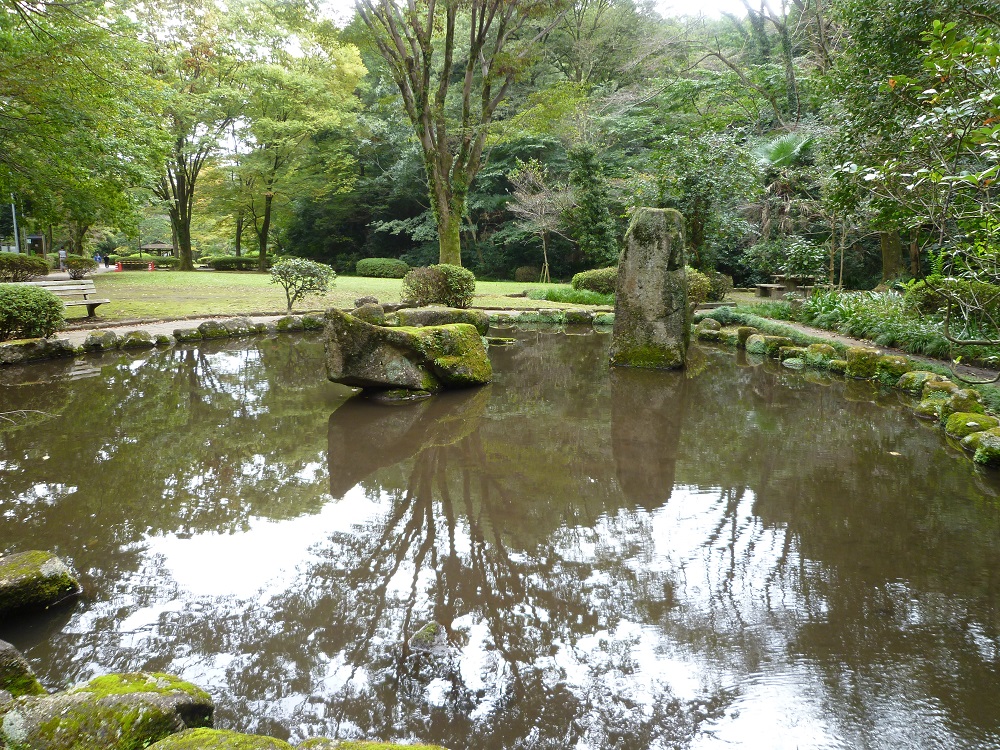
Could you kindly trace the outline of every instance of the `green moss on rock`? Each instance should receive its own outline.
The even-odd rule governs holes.
[[[575,325],[592,325],[595,316],[593,312],[589,310],[585,310],[567,309],[564,314],[566,324]]]
[[[992,429],[1000,426],[1000,421],[995,417],[979,413],[964,413],[960,412],[951,414],[947,419],[945,426],[946,434],[953,438],[960,440],[971,434]]]
[[[491,326],[506,327],[513,326],[516,322],[516,317],[508,313],[493,313],[489,315],[489,322]]]
[[[685,362],[685,354],[681,346],[659,348],[651,346],[641,346],[620,349],[611,360],[612,366],[630,368],[653,369],[677,369],[683,367]]]
[[[789,369],[798,370],[804,369],[806,366],[806,362],[804,358],[798,357],[790,357],[781,361],[782,366]]]
[[[614,313],[597,313],[594,318],[593,323],[595,327],[609,327],[614,325],[615,317]]]
[[[16,697],[27,695],[44,695],[45,691],[25,658],[12,644],[0,640],[0,690],[6,690],[11,696]]]
[[[275,321],[274,325],[278,332],[295,332],[304,330],[304,326],[301,317],[297,316],[285,316]]]
[[[984,414],[985,410],[980,401],[981,397],[977,391],[970,389],[960,389],[950,395],[942,404],[940,412],[940,416],[941,420],[947,420],[952,414],[959,413],[971,413]]]
[[[783,361],[794,358],[803,360],[804,363],[806,350],[804,347],[790,346],[784,346],[779,349],[778,355],[779,361]]]
[[[924,386],[927,382],[934,382],[946,379],[939,374],[927,371],[917,370],[912,370],[903,374],[896,383],[897,388],[911,394],[922,394]]]
[[[717,329],[703,328],[698,327],[695,331],[695,335],[700,340],[710,342],[719,342],[723,341],[723,332]]]
[[[746,341],[746,349],[749,353],[764,355],[773,358],[777,358],[782,347],[787,347],[795,345],[788,337],[757,334],[751,334]]]
[[[832,359],[827,362],[827,368],[830,372],[843,375],[847,373],[848,363],[846,359]]]
[[[806,347],[804,358],[808,364],[814,367],[826,367],[830,361],[838,358],[837,351],[834,347],[828,344],[819,343],[815,343]]]
[[[323,319],[320,315],[304,314],[301,317],[302,326],[304,330],[309,331],[322,330],[325,324]]]
[[[81,589],[76,575],[68,565],[50,552],[40,551],[27,551],[8,555],[0,559],[0,620],[23,610],[47,608],[80,593]]]
[[[144,330],[128,331],[120,340],[120,349],[148,349],[156,346],[156,342],[150,333]]]
[[[921,400],[914,408],[915,415],[922,419],[935,420],[941,419],[941,408],[945,402],[945,399],[939,398],[929,398]]]
[[[978,446],[973,457],[973,461],[979,465],[991,468],[1000,468],[1000,434],[990,431],[982,435],[978,442]]]
[[[368,303],[360,306],[350,312],[350,315],[372,325],[384,325],[386,318],[385,310],[380,304]],[[397,320],[403,320],[397,313]]]
[[[228,338],[231,334],[224,322],[215,320],[209,320],[201,323],[198,327],[203,339],[209,340],[214,339]]]
[[[168,736],[150,746],[148,750],[292,750],[292,746],[288,743],[278,739],[266,736],[243,734],[231,731],[202,728],[188,730]]]
[[[118,349],[120,344],[118,335],[112,331],[95,331],[88,334],[83,345],[84,350],[91,351],[108,351]]]
[[[846,374],[850,377],[857,379],[872,379],[877,376],[880,354],[879,350],[866,347],[847,347],[846,356],[847,365]]]
[[[944,398],[956,392],[961,389],[955,383],[945,378],[941,378],[937,380],[928,380],[924,382],[921,394],[924,399],[937,397]]]
[[[877,374],[880,380],[889,383],[897,383],[902,376],[913,369],[913,363],[906,357],[898,355],[883,355],[878,358],[877,370]]]
[[[173,336],[176,341],[180,343],[199,341],[203,338],[200,330],[196,328],[186,328],[182,329],[175,329],[173,332]]]
[[[748,326],[741,326],[737,328],[737,333],[739,346],[745,348],[750,337],[758,333],[758,329]]]
[[[704,318],[696,325],[696,330],[703,331],[720,331],[722,328],[722,324],[718,321],[712,318]]]
[[[973,453],[979,448],[983,438],[990,436],[1000,439],[1000,427],[995,427],[987,430],[971,433],[962,439],[960,444],[963,449],[969,452]]]

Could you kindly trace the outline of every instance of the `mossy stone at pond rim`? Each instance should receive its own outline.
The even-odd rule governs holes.
[[[560,310],[548,309],[534,311],[526,311],[517,316],[516,323],[527,323],[542,324],[561,325],[565,323],[565,316]]]
[[[8,341],[0,343],[0,365],[15,364],[60,357],[72,356],[78,352],[68,340],[52,338],[44,339],[39,338]]]
[[[617,367],[647,369],[678,369],[683,367],[685,363],[685,350],[680,344],[670,347],[641,346],[619,349],[611,360],[611,365]]]
[[[939,396],[946,397],[960,390],[959,386],[946,378],[941,378],[937,380],[926,380],[921,391],[922,397],[925,399]]]
[[[806,347],[804,358],[809,365],[817,367],[825,367],[830,361],[838,358],[837,350],[829,344],[815,343]]]
[[[114,350],[119,348],[120,342],[118,335],[112,331],[94,331],[87,335],[82,348],[87,351],[107,351]]]
[[[47,608],[80,593],[81,587],[75,574],[68,565],[52,553],[44,551],[24,551],[0,558],[0,620],[23,610]]]
[[[878,378],[886,382],[896,384],[902,375],[912,370],[913,366],[912,362],[906,357],[898,355],[883,355],[878,358],[877,369]]]
[[[176,342],[175,338],[171,335],[162,333],[155,336],[155,345],[158,347],[166,347],[173,346]]]
[[[509,327],[514,325],[516,322],[516,317],[508,313],[493,313],[489,315],[489,322],[491,326]]]
[[[712,318],[704,318],[696,325],[696,330],[720,331],[723,327],[720,322]]]
[[[970,389],[959,390],[949,396],[942,404],[940,412],[940,418],[946,421],[952,414],[959,413],[973,413],[984,414],[985,410],[980,401],[981,397],[977,391]]]
[[[871,379],[877,377],[879,360],[881,354],[879,350],[866,347],[847,347],[846,354],[847,366],[846,373],[848,377],[859,379]]]
[[[774,358],[778,357],[781,347],[794,345],[792,341],[787,337],[756,334],[752,334],[746,340],[745,346],[747,351],[751,353],[763,355]]]
[[[487,345],[501,347],[512,346],[517,343],[517,339],[515,338],[489,336],[485,338]]]
[[[827,362],[826,367],[830,372],[843,375],[847,373],[848,364],[847,360],[841,359],[832,359]]]
[[[255,324],[247,317],[243,316],[227,319],[222,322],[230,337],[243,337],[251,335],[256,332]]]
[[[6,690],[11,696],[16,697],[27,695],[44,695],[45,691],[24,656],[10,643],[0,640],[0,690]],[[0,715],[4,710],[0,708]]]
[[[301,317],[297,316],[285,316],[275,321],[274,324],[277,331],[282,332],[295,332],[305,330],[305,328]]]
[[[778,357],[779,361],[784,361],[788,359],[796,358],[804,360],[806,350],[804,347],[790,346],[784,346],[779,349]]]
[[[614,325],[615,317],[614,313],[599,313],[594,317],[593,324],[596,327],[606,327]]]
[[[971,433],[962,439],[960,442],[962,448],[967,451],[973,453],[978,450],[983,439],[988,436],[993,436],[1000,439],[1000,427],[995,427],[990,429]]]
[[[120,349],[147,349],[156,347],[156,342],[153,337],[148,331],[142,330],[134,330],[126,333],[120,340]]]
[[[978,442],[978,446],[973,456],[973,460],[976,464],[992,468],[1000,468],[1000,434],[992,430],[984,433]]]
[[[946,399],[942,398],[926,398],[919,402],[914,408],[914,414],[919,418],[936,421],[941,418],[941,409],[944,404]]]
[[[745,348],[748,340],[752,336],[758,333],[758,329],[748,326],[741,326],[737,328],[738,346]]]
[[[202,728],[186,730],[169,736],[149,746],[148,750],[292,750],[293,746],[284,741],[267,736],[243,734],[231,731]]]
[[[908,393],[915,394],[922,394],[925,383],[946,380],[943,376],[933,372],[918,370],[912,370],[903,374],[897,382],[895,387]]]
[[[790,357],[786,359],[783,359],[781,363],[783,367],[795,370],[800,370],[805,368],[807,363],[804,358],[798,357]]]
[[[304,741],[296,746],[296,750],[447,750],[441,746],[418,744],[408,744],[404,745],[393,743],[386,743],[362,740],[335,740],[323,738],[315,738]]]
[[[303,330],[309,331],[322,330],[325,325],[324,318],[318,315],[304,314],[300,317]]]
[[[472,325],[476,328],[480,335],[487,335],[490,323],[489,315],[480,310],[476,310],[442,307],[423,307],[419,308],[408,308],[400,310],[396,313],[401,326],[437,326],[462,323]]]
[[[222,321],[210,320],[201,323],[198,327],[199,332],[202,334],[202,338],[208,340],[226,338],[230,337],[230,332]]]
[[[595,316],[593,312],[588,310],[582,310],[568,309],[563,312],[566,324],[579,324],[588,325],[592,324]]]
[[[386,318],[385,310],[381,305],[374,303],[366,303],[356,308],[349,313],[352,316],[372,325],[384,325]]]
[[[173,336],[177,343],[182,343],[202,340],[202,332],[197,328],[186,328],[184,329],[175,329],[173,332]]]
[[[191,728],[210,726],[213,708],[210,697],[201,689],[174,676],[154,673],[109,674],[61,693],[51,695],[22,697],[5,706],[0,729],[0,745],[10,750],[140,750],[169,735]]]
[[[958,412],[950,415],[947,419],[945,427],[946,434],[953,438],[960,440],[974,433],[986,431],[1000,426],[1000,420],[992,416],[980,413],[970,413]]]
[[[715,342],[720,342],[724,340],[724,336],[722,330],[707,328],[701,328],[699,327],[695,329],[695,335],[700,341]]]

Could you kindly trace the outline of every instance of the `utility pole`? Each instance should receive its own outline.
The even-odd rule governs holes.
[[[14,194],[10,193],[11,203],[11,207],[13,223],[14,238],[15,252],[20,253],[20,244],[19,233],[16,214],[16,210],[14,200]]]

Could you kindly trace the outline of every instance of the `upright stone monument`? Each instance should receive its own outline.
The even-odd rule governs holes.
[[[625,248],[620,258],[617,283],[614,326],[610,354],[610,366],[655,369],[679,369],[685,366],[690,333],[690,311],[688,303],[682,217],[678,211],[671,209],[638,208],[634,215],[625,239]]]

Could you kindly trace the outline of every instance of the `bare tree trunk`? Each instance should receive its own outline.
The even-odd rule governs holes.
[[[885,282],[898,278],[902,269],[902,245],[901,238],[897,229],[892,231],[880,233],[880,242],[882,258],[882,281]]]

